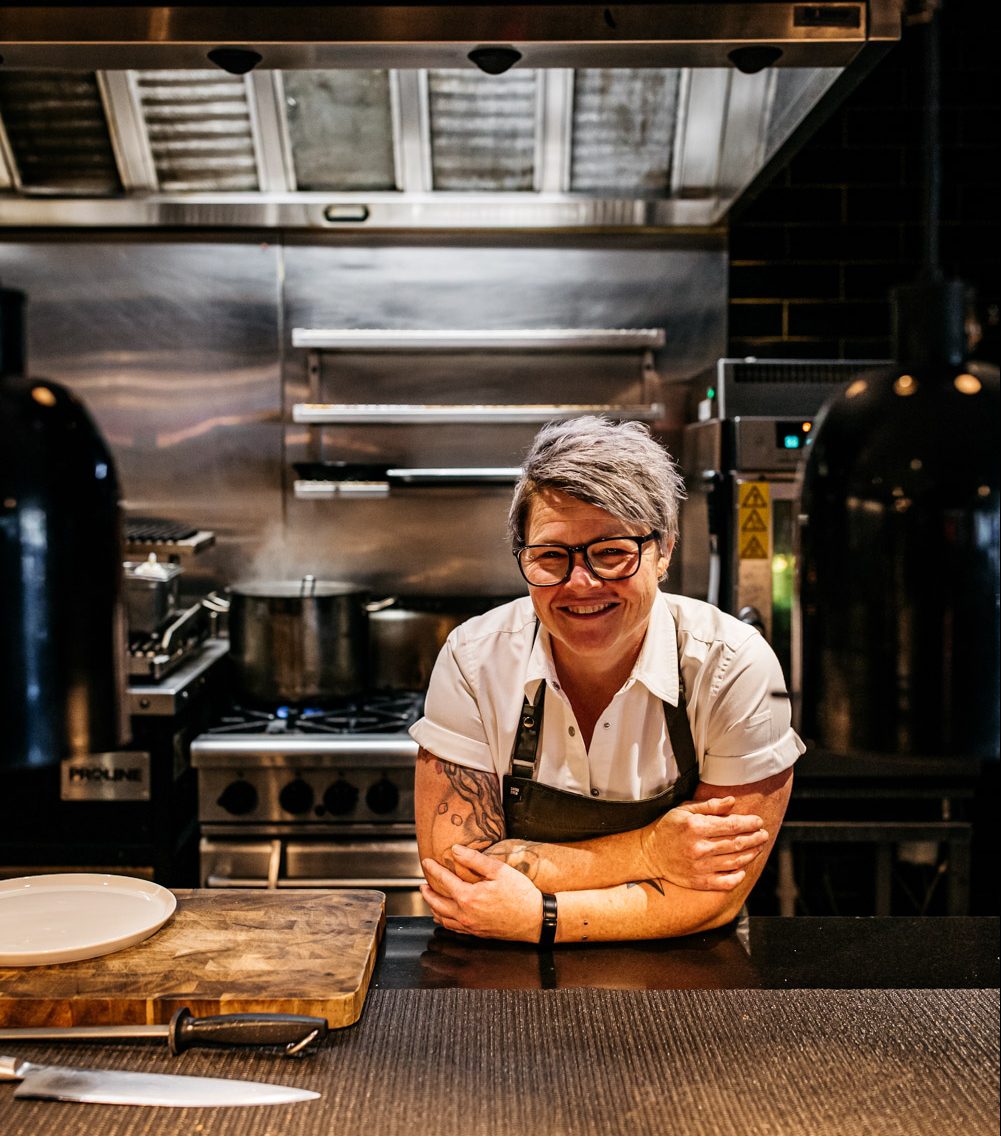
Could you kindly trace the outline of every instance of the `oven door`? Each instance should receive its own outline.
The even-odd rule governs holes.
[[[353,888],[382,891],[386,896],[386,914],[392,916],[431,915],[430,910],[420,896],[419,886],[423,882],[416,839],[403,837],[377,838],[301,838],[210,835],[202,837],[200,845],[201,886],[208,888]]]

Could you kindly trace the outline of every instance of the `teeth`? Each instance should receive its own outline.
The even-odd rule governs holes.
[[[592,614],[606,609],[611,605],[607,604],[598,604],[600,605],[580,606],[574,606],[568,607],[569,611],[574,614]]]

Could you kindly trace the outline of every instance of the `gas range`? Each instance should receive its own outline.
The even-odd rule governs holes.
[[[413,785],[417,745],[406,732],[423,711],[423,693],[394,691],[378,693],[330,707],[306,708],[280,707],[267,711],[233,706],[191,743],[191,759],[198,776],[201,882],[204,887],[358,887],[382,889],[387,895],[387,911],[394,914],[427,914],[417,890],[421,876],[415,835]]]
[[[413,773],[417,746],[406,731],[422,714],[423,694],[412,692],[384,692],[322,708],[279,707],[270,711],[234,706],[215,724],[192,741],[191,762],[199,772],[199,819],[205,825],[265,826],[268,834],[377,826],[413,831]]]

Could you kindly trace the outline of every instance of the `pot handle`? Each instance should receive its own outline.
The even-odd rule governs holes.
[[[299,593],[301,598],[311,597],[315,595],[316,581],[316,577],[311,574],[305,574],[301,577]]]
[[[365,604],[366,611],[370,614],[385,610],[398,602],[398,596],[390,596],[382,599],[371,601]]]
[[[227,614],[230,609],[231,602],[229,598],[221,595],[217,592],[213,591],[204,597],[201,602],[202,606],[212,612],[219,614]]]

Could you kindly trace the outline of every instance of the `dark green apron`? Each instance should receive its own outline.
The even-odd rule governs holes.
[[[510,771],[503,779],[503,800],[507,837],[542,842],[573,842],[641,828],[682,802],[691,799],[699,780],[698,764],[689,722],[683,687],[679,688],[678,706],[663,703],[668,732],[678,769],[678,777],[666,790],[654,796],[634,801],[601,800],[540,783],[535,778],[543,716],[546,684],[543,680],[533,703],[525,698],[512,754]]]

